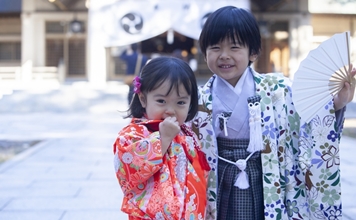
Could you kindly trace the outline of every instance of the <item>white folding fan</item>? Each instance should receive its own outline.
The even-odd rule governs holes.
[[[293,93],[293,101],[296,109],[302,120],[308,123],[327,103],[331,101],[333,97],[343,88],[345,81],[347,81],[354,84],[355,79],[353,77],[349,77],[348,72],[350,69],[350,32],[343,32],[345,33],[335,34],[329,39],[323,42],[315,49],[309,52],[306,58],[301,63],[294,77],[294,80],[292,85]]]

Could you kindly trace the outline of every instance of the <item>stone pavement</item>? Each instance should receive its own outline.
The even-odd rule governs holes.
[[[108,85],[105,90],[92,89],[85,84],[76,84],[63,86],[59,89],[33,87],[26,91],[13,91],[13,94],[4,95],[0,102],[0,140],[41,140],[42,142],[32,147],[8,161],[0,165],[0,220],[60,220],[101,219],[109,220],[127,219],[127,215],[120,211],[122,197],[122,193],[115,176],[113,165],[112,145],[118,132],[127,122],[118,111],[126,108],[126,96],[127,88],[118,84]]]
[[[112,145],[118,131],[126,124],[128,119],[123,119],[123,113],[119,111],[127,108],[126,97],[127,87],[117,82],[111,82],[103,88],[93,88],[85,82],[73,82],[60,86],[52,83],[33,85],[23,90],[15,90],[0,84],[0,140],[40,140],[41,142],[4,163],[0,165],[0,220],[75,220],[88,219],[93,220],[128,219],[120,210],[122,198],[122,193],[115,176],[113,165]],[[353,171],[356,166],[355,156],[356,152],[355,143],[356,139],[343,137],[341,144],[341,164],[344,215],[344,219],[356,219],[356,206],[355,202],[356,194],[356,179]],[[356,102],[351,105],[346,117],[352,118],[356,116]]]

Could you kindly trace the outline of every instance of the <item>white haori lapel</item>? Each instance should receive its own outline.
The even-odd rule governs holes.
[[[218,137],[227,137],[229,133],[228,129],[227,124],[238,99],[240,98],[234,91],[232,87],[227,84],[224,80],[217,76],[214,82],[213,87],[217,88],[219,89],[213,89],[213,116],[214,128],[215,132]],[[237,124],[241,124],[238,121]],[[229,113],[230,115],[225,115]]]
[[[253,77],[248,67],[235,87],[235,91],[239,97],[235,102],[232,114],[230,118],[227,123],[227,127],[229,132],[229,136],[239,139],[240,138],[250,138],[249,131],[250,133],[249,122],[249,111],[247,99],[251,96],[255,95],[255,87]]]

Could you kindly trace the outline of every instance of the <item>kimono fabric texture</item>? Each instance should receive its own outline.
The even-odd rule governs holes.
[[[199,160],[199,155],[196,150],[196,147],[200,147],[198,140],[194,133],[188,131],[188,127],[184,125],[181,126],[181,131],[173,140],[166,153],[162,156],[160,138],[157,120],[148,120],[144,118],[133,118],[130,124],[121,130],[114,145],[114,159],[116,174],[121,187],[124,193],[124,197],[122,207],[122,211],[128,214],[130,219],[204,219],[206,205],[207,201],[206,194],[206,182],[207,172],[202,169]],[[190,157],[194,159],[186,159]]]
[[[260,172],[262,184],[261,196],[263,201],[263,209],[264,219],[338,219],[342,218],[341,200],[339,143],[343,122],[345,108],[336,112],[332,101],[325,105],[324,109],[309,123],[304,123],[295,110],[292,100],[292,92],[288,79],[279,74],[260,74],[248,67],[249,82],[253,81],[254,95],[260,96],[261,117],[263,121],[261,128],[262,142],[265,150],[260,151],[260,163],[261,167]],[[222,168],[217,165],[223,162],[215,155],[225,156],[226,146],[217,139],[214,131],[213,108],[214,99],[213,92],[222,88],[212,88],[217,77],[215,74],[205,85],[199,88],[199,110],[191,126],[201,141],[202,149],[206,154],[211,169],[209,173],[207,194],[208,200],[206,219],[218,219],[218,213],[224,214],[222,204],[227,202],[221,196],[219,181],[223,178],[231,178],[232,185],[234,175],[227,174],[227,177],[220,177]],[[231,195],[228,202],[230,206],[230,199],[236,199],[235,203],[237,207],[233,207],[228,210],[240,210],[240,197]],[[242,108],[241,105],[234,108],[232,114]],[[250,187],[254,188],[255,183],[250,180]],[[225,91],[224,96],[228,97],[232,95]],[[251,173],[247,168],[249,177],[256,175]],[[255,214],[259,216],[260,210],[256,210]],[[250,168],[258,170],[257,163],[255,168]],[[239,158],[231,158],[232,161]],[[247,120],[241,119],[242,123]],[[249,160],[247,166],[251,165]]]

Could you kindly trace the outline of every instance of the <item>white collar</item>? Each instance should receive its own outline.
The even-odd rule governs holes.
[[[234,87],[224,79],[218,76],[216,77],[219,77],[229,88],[235,92],[235,94],[239,96],[241,94],[243,86],[244,83],[249,71],[249,68],[246,68],[244,72],[241,76],[239,80],[236,84],[235,87]]]

